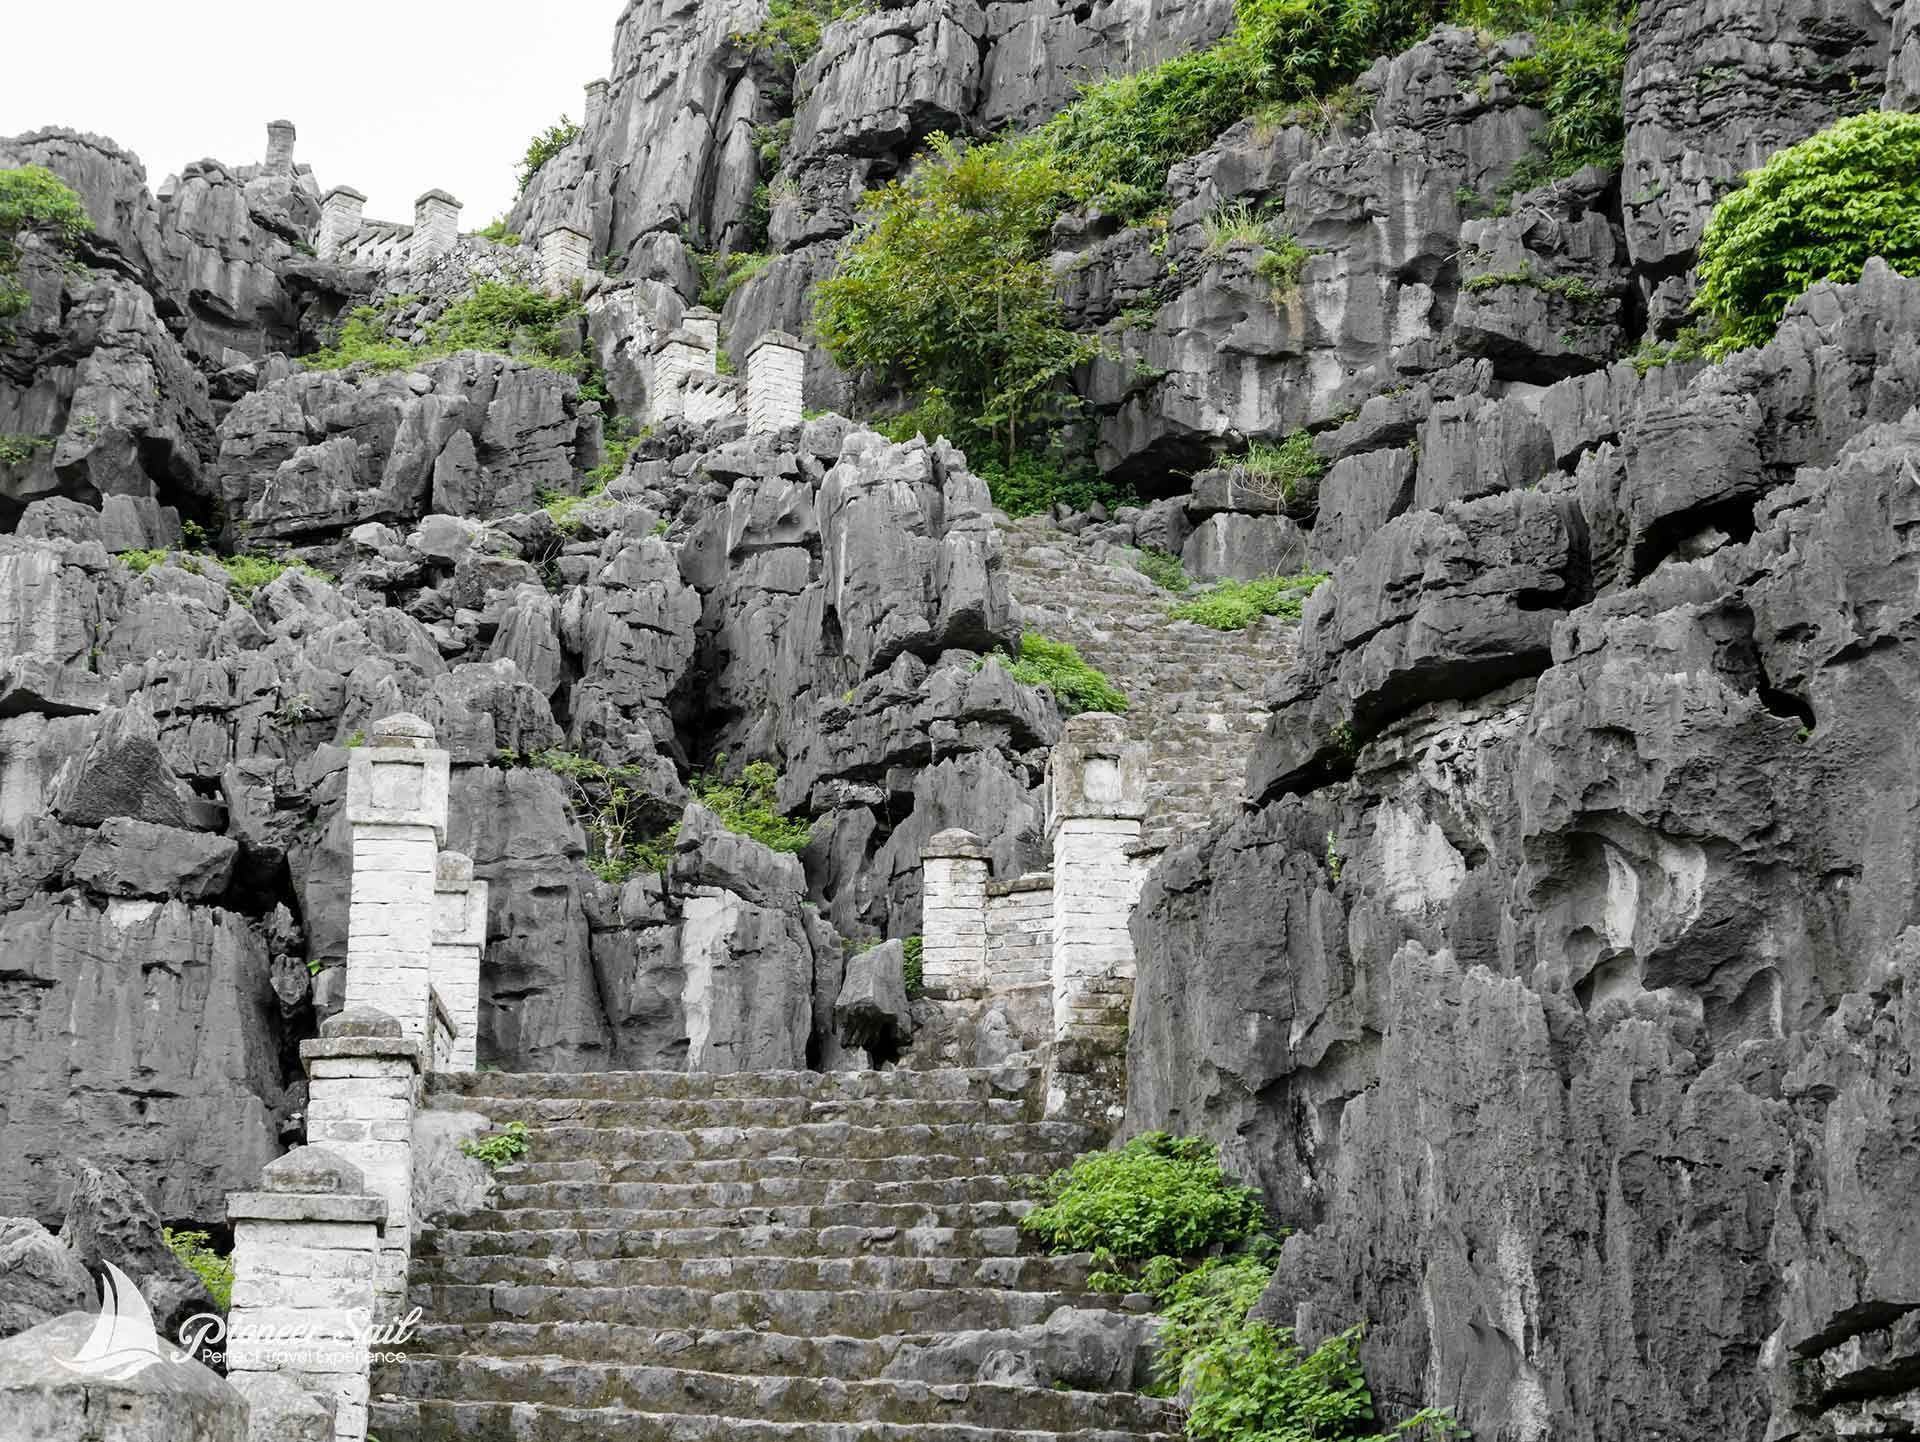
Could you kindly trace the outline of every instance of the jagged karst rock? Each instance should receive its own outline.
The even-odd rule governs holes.
[[[93,1282],[81,1260],[63,1240],[51,1234],[40,1222],[29,1218],[0,1219],[0,1337],[11,1336],[75,1311],[83,1311],[95,1298]]]
[[[134,1281],[153,1316],[157,1331],[168,1340],[178,1339],[182,1324],[193,1315],[217,1313],[217,1306],[202,1281],[177,1258],[165,1242],[161,1224],[146,1196],[119,1172],[78,1157],[73,1164],[73,1187],[61,1229],[61,1238],[85,1268],[98,1273],[110,1261]]]

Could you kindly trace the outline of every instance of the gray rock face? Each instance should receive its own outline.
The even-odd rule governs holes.
[[[81,1261],[64,1242],[47,1231],[37,1220],[11,1217],[0,1222],[0,1337],[9,1337],[71,1312],[84,1310],[95,1298],[93,1283]]]
[[[1769,345],[1668,389],[1632,394],[1584,454],[1562,459],[1541,487],[1408,511],[1369,540],[1310,605],[1300,655],[1249,779],[1258,807],[1162,861],[1134,918],[1140,973],[1131,1032],[1129,1126],[1208,1133],[1295,1228],[1264,1309],[1317,1335],[1366,1319],[1368,1372],[1379,1394],[1451,1398],[1477,1433],[1600,1440],[1660,1430],[1723,1437],[1895,1435],[1914,1409],[1906,1150],[1920,1095],[1887,1068],[1914,1025],[1914,897],[1897,860],[1908,852],[1911,569],[1904,517],[1920,504],[1906,459],[1920,434],[1920,380],[1899,337],[1920,287],[1876,265],[1858,286],[1816,288]],[[1595,385],[1582,377],[1537,398],[1539,416],[1593,415]],[[1513,565],[1495,612],[1467,597]],[[1414,494],[1450,459],[1423,450]],[[1354,730],[1334,739],[1322,721],[1344,706]]]
[[[99,1272],[110,1261],[133,1279],[152,1314],[157,1331],[167,1340],[177,1340],[182,1323],[196,1314],[217,1312],[216,1303],[202,1282],[167,1247],[159,1219],[141,1190],[113,1168],[103,1168],[82,1158],[73,1162],[73,1187],[61,1230],[62,1241],[88,1271]]]
[[[195,1361],[156,1363],[121,1381],[78,1377],[59,1362],[77,1356],[97,1318],[77,1311],[0,1343],[0,1407],[5,1407],[10,1436],[21,1442],[72,1442],[76,1438],[111,1437],[114,1442],[248,1442],[248,1405],[225,1380]],[[101,1419],[111,1419],[111,1432],[100,1431]]]

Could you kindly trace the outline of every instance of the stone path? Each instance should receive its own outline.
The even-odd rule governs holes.
[[[532,1147],[524,1162],[499,1170],[493,1206],[418,1235],[408,1304],[423,1308],[427,1322],[404,1362],[375,1368],[370,1433],[384,1442],[1071,1442],[1174,1441],[1180,1422],[1173,1405],[1134,1394],[906,1378],[917,1348],[962,1331],[1040,1324],[1062,1306],[1111,1309],[1113,1299],[1085,1292],[1089,1258],[1037,1256],[1014,1225],[1027,1208],[1014,1179],[1063,1166],[1089,1139],[1073,1124],[1037,1121],[1039,1079],[1027,1069],[836,1074],[451,1074],[430,1079],[428,1106],[526,1122]]]
[[[1100,564],[1079,540],[1038,517],[1016,522],[1001,530],[1013,595],[1023,610],[1027,628],[1075,645],[1086,660],[1106,673],[1129,698],[1128,727],[1153,750],[1145,838],[1149,847],[1163,847],[1240,803],[1249,753],[1269,718],[1263,699],[1267,681],[1292,663],[1297,625],[1270,617],[1241,632],[1223,632],[1167,618],[1175,598],[1129,566]]]

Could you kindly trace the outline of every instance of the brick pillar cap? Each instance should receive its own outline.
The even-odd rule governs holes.
[[[558,236],[571,235],[583,241],[590,241],[590,236],[579,228],[571,224],[560,224],[550,228],[541,235],[542,243]]]
[[[350,186],[340,185],[330,188],[323,197],[323,204],[338,198],[343,198],[364,203],[368,198],[365,194]]]
[[[268,121],[267,127],[269,132],[280,131],[296,131],[293,121],[283,119]]]
[[[374,722],[369,728],[369,746],[373,748],[425,750],[432,747],[435,738],[432,726],[419,716],[408,713],[397,713]]]
[[[679,328],[668,333],[655,343],[654,350],[660,351],[675,343],[703,351],[712,349],[707,340],[702,336],[684,328]]]
[[[590,92],[597,90],[603,91],[608,88],[609,82],[605,79],[596,79],[586,82],[585,89]]]
[[[415,203],[417,208],[430,201],[436,200],[447,204],[457,209],[462,207],[462,203],[448,192],[438,188],[428,190],[419,196]]]
[[[1119,745],[1129,740],[1125,720],[1116,714],[1103,712],[1085,712],[1067,719],[1064,729],[1063,743],[1071,745]]]
[[[988,859],[989,850],[978,836],[964,829],[950,828],[934,834],[921,850],[921,859]]]
[[[261,1174],[260,1189],[265,1192],[346,1195],[360,1195],[366,1192],[364,1174],[357,1166],[337,1154],[317,1146],[298,1147],[265,1167]]]
[[[404,1034],[399,1019],[376,1008],[368,1007],[354,1007],[342,1011],[328,1018],[321,1024],[320,1034],[325,1040],[350,1037],[399,1038]]]
[[[441,851],[438,855],[436,869],[436,890],[447,892],[461,892],[470,890],[474,877],[474,865],[470,856],[454,851]]]
[[[807,346],[796,337],[784,331],[772,330],[763,333],[749,347],[747,353],[749,357],[765,346],[773,345],[804,352]]]

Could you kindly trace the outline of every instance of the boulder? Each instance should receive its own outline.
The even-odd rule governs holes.
[[[81,853],[72,871],[76,881],[108,896],[165,898],[175,896],[188,900],[210,899],[224,893],[232,878],[240,846],[234,839],[157,825],[127,816],[107,818]]]
[[[11,1336],[72,1312],[86,1309],[97,1298],[93,1283],[84,1265],[65,1242],[49,1233],[38,1221],[28,1218],[0,1218],[0,1337]]]
[[[871,1056],[892,1056],[909,1041],[912,1031],[911,1009],[905,985],[903,944],[895,939],[851,955],[846,963],[844,980],[834,1004],[834,1019],[842,1045],[865,1049]]]
[[[178,1339],[183,1322],[194,1315],[218,1311],[216,1303],[199,1278],[180,1261],[166,1244],[161,1224],[146,1196],[117,1171],[80,1158],[73,1165],[73,1187],[61,1233],[63,1241],[86,1268],[99,1273],[110,1262],[128,1275],[139,1289],[163,1339]]]
[[[5,1410],[9,1442],[71,1442],[98,1437],[116,1442],[250,1442],[247,1401],[227,1381],[196,1361],[164,1358],[119,1379],[112,1375],[78,1375],[64,1364],[79,1356],[97,1320],[94,1314],[77,1311],[0,1342],[0,1409]]]

